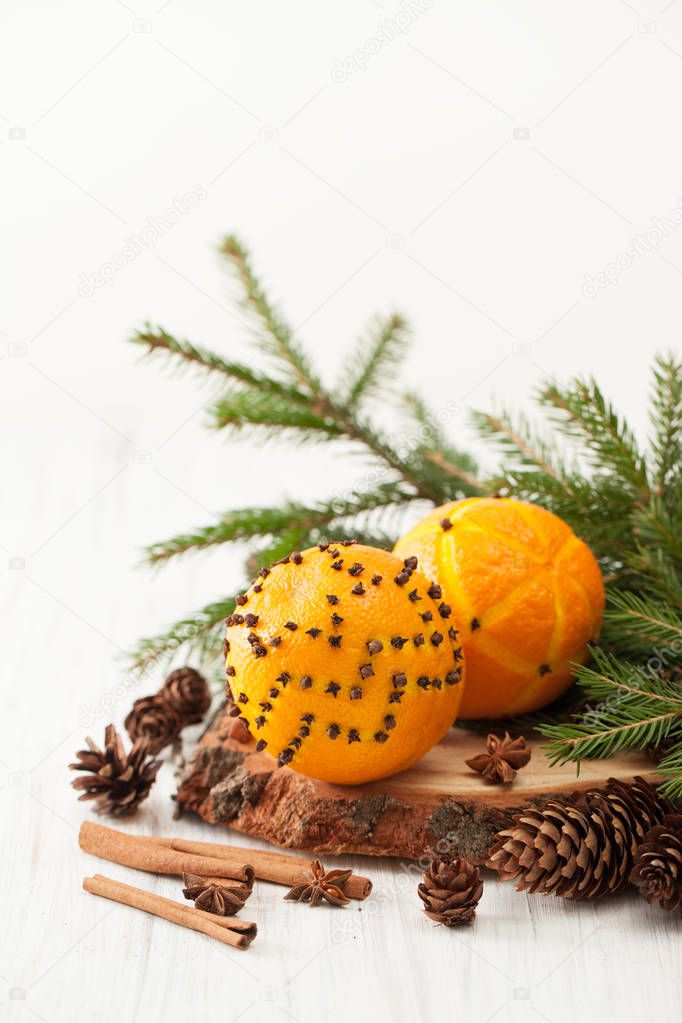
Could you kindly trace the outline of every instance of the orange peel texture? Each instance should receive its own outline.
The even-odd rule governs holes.
[[[229,689],[259,748],[303,774],[334,783],[356,784],[387,776],[410,767],[444,736],[455,720],[464,689],[464,658],[459,641],[457,620],[438,587],[416,570],[417,558],[400,559],[390,552],[346,542],[295,552],[269,570],[264,569],[254,585],[238,599],[238,606],[227,622],[226,665]]]
[[[586,661],[588,642],[598,637],[604,605],[604,588],[600,569],[590,549],[561,518],[538,506],[510,499],[474,498],[448,503],[434,510],[397,542],[394,552],[402,557],[417,556],[424,572],[439,583],[462,629],[461,638],[467,665],[467,688],[459,711],[462,718],[502,717],[521,714],[541,708],[557,698],[571,683],[571,663]]]

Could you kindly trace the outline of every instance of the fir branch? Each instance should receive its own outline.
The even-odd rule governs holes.
[[[200,664],[210,663],[221,649],[225,618],[235,610],[235,596],[230,596],[209,604],[194,614],[180,620],[158,635],[140,640],[136,648],[130,653],[131,667],[140,670],[148,668],[155,664],[167,664],[181,648],[189,656],[195,656]]]
[[[682,800],[682,728],[675,728],[668,734],[668,742],[671,746],[657,765],[657,773],[667,779],[661,787],[661,791],[664,795],[673,800]]]
[[[148,355],[158,352],[176,357],[187,365],[218,373],[230,380],[243,383],[259,391],[280,396],[304,405],[309,402],[309,397],[299,389],[253,370],[249,365],[226,360],[210,350],[196,346],[186,340],[179,340],[160,327],[153,329],[149,326],[143,331],[137,331],[128,339],[133,343],[144,346]]]
[[[260,343],[264,350],[273,355],[310,396],[319,392],[320,384],[302,348],[293,340],[292,331],[281,318],[269,301],[261,284],[253,269],[248,252],[235,235],[225,237],[220,250],[230,263],[235,271],[244,291],[243,305],[256,319],[260,326],[259,337]]]
[[[548,442],[534,432],[526,419],[522,417],[517,417],[516,423],[507,411],[495,416],[475,410],[472,414],[472,420],[480,435],[493,441],[506,456],[512,460],[512,465],[519,468],[534,467],[543,475],[555,481],[559,488],[568,494],[572,492],[566,469],[556,462],[556,451],[550,448]]]
[[[262,427],[271,438],[290,437],[293,433],[299,441],[316,441],[321,434],[328,438],[339,437],[344,433],[329,414],[320,413],[309,403],[303,404],[272,394],[266,394],[248,388],[234,389],[216,401],[209,410],[213,426],[218,429],[231,428],[234,433],[249,427]]]
[[[358,515],[410,500],[409,494],[399,485],[385,484],[373,491],[353,494],[349,499],[337,499],[310,505],[289,501],[275,507],[246,508],[226,513],[218,523],[153,544],[144,551],[147,564],[157,564],[188,551],[201,551],[225,543],[248,541],[256,538],[286,536],[296,537],[289,550],[300,544],[302,538],[314,533],[317,538],[326,529],[333,530],[335,539],[344,539],[337,533],[344,520],[357,521]]]
[[[552,764],[596,758],[608,758],[621,751],[661,745],[675,729],[682,725],[682,689],[677,681],[628,663],[615,656],[594,650],[595,668],[579,666],[576,673],[578,685],[583,688],[588,699],[600,701],[598,705],[584,711],[577,722],[539,726],[539,732],[552,741],[545,748]]]
[[[654,380],[650,417],[653,433],[651,445],[653,457],[652,471],[657,494],[661,498],[674,475],[679,477],[682,464],[682,362],[671,353],[665,356],[661,355],[655,359],[653,372]]]
[[[682,494],[678,495],[675,501],[671,492],[669,501],[654,495],[645,507],[635,509],[633,516],[633,526],[639,548],[647,548],[658,549],[668,564],[676,571],[682,573]]]
[[[446,444],[444,433],[436,417],[427,406],[419,394],[413,392],[409,392],[404,395],[403,400],[414,422],[419,434],[419,441],[421,445],[429,450],[443,451]]]
[[[640,550],[633,553],[627,552],[626,557],[629,568],[633,576],[633,588],[637,587],[654,599],[667,602],[678,612],[682,611],[682,581],[677,573],[669,563],[662,551],[658,550]]]
[[[618,416],[613,407],[605,398],[596,382],[576,380],[564,389],[552,383],[539,394],[541,404],[553,411],[567,433],[582,441],[589,456],[592,466],[599,471],[616,477],[626,487],[645,500],[649,498],[649,486],[645,461],[627,424]]]
[[[426,451],[423,456],[427,461],[438,467],[446,475],[453,478],[466,487],[469,492],[475,495],[480,494],[484,489],[485,485],[474,475],[466,468],[461,465],[455,464],[453,459],[438,451]]]
[[[400,457],[391,445],[372,424],[358,414],[357,409],[349,407],[326,392],[303,350],[293,339],[292,332],[274,310],[253,270],[247,251],[233,235],[224,240],[221,250],[235,270],[244,290],[244,305],[257,319],[261,327],[260,344],[292,374],[307,395],[317,421],[308,426],[296,424],[286,408],[282,408],[282,415],[287,417],[287,422],[282,424],[285,428],[302,430],[301,439],[315,440],[314,431],[331,436],[343,435],[362,444],[398,474],[411,483],[419,496],[437,500],[441,496],[432,485],[424,482],[405,459]],[[225,423],[238,427],[239,408],[221,408],[219,402],[218,425],[226,412]],[[264,419],[267,414],[265,409],[261,409],[261,415]],[[333,428],[325,428],[324,424],[333,424]],[[400,331],[405,335],[405,328],[403,324]],[[268,420],[264,425],[275,425]],[[277,417],[273,411],[272,420]]]
[[[678,642],[682,650],[682,615],[666,602],[652,599],[635,592],[612,590],[609,593],[609,605],[604,615],[605,627],[603,640],[617,649],[620,656],[626,656],[635,654],[644,658],[651,656],[653,646],[660,648]]]
[[[377,318],[368,331],[368,336],[361,338],[354,353],[350,354],[348,362],[351,372],[349,379],[341,388],[342,397],[341,402],[347,408],[354,409],[361,400],[365,400],[381,391],[394,379],[395,373],[407,348],[408,336],[407,324],[399,314],[393,314],[385,320]]]
[[[489,483],[481,480],[477,476],[478,468],[476,462],[470,455],[455,448],[448,441],[436,415],[427,406],[418,394],[409,393],[403,398],[416,430],[415,458],[421,462],[421,470],[425,475],[434,468],[438,469],[436,476],[444,490],[443,499],[451,498],[450,488],[452,479],[457,481],[458,496],[475,496],[490,492],[494,489]]]

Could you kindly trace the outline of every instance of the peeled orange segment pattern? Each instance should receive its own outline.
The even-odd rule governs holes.
[[[605,595],[600,570],[589,548],[575,536],[568,525],[545,509],[508,499],[473,499],[439,507],[397,543],[395,550],[400,556],[417,555],[421,563],[435,566],[437,577],[463,626],[462,640],[468,667],[468,685],[460,710],[462,717],[491,717],[531,710],[550,702],[570,684],[570,662],[585,660],[587,643],[598,634]]]

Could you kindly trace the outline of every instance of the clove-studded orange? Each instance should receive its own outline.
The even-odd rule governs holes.
[[[449,503],[434,510],[399,540],[393,552],[402,557],[418,556],[423,570],[440,584],[462,627],[461,637],[467,664],[467,687],[459,713],[464,718],[491,718],[524,713],[543,707],[559,696],[571,684],[571,664],[587,659],[587,643],[598,635],[604,604],[604,589],[600,569],[590,549],[561,518],[538,506],[510,499],[474,498]]]
[[[457,620],[437,584],[431,583],[417,570],[417,558],[399,559],[390,552],[344,541],[294,553],[268,570],[264,568],[253,586],[238,598],[236,611],[227,620],[226,671],[235,706],[257,740],[257,746],[296,771],[330,782],[353,784],[384,777],[411,766],[442,738],[455,720],[464,688],[464,659],[459,641]]]

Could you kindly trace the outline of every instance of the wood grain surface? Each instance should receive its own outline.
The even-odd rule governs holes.
[[[510,786],[489,785],[465,763],[485,748],[482,734],[455,728],[413,768],[388,778],[358,786],[339,786],[308,778],[287,767],[281,767],[265,752],[256,753],[254,741],[244,745],[228,737],[233,720],[220,709],[210,723],[187,767],[178,791],[178,804],[214,824],[222,824],[288,848],[418,858],[434,849],[446,849],[479,863],[484,861],[494,834],[508,823],[514,810],[604,783],[610,776],[625,779],[653,773],[651,761],[642,754],[621,755],[610,760],[585,762],[577,779],[574,765],[551,767],[539,741],[528,739],[532,759]]]

